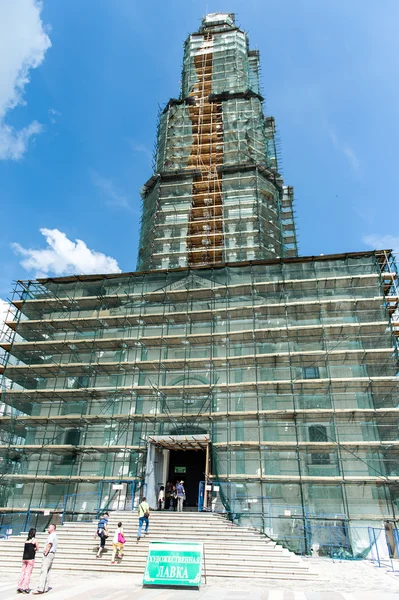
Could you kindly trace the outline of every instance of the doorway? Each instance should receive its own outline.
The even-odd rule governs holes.
[[[179,481],[183,481],[186,494],[186,500],[183,505],[186,507],[198,507],[198,497],[199,483],[205,479],[205,472],[206,450],[171,450],[169,457],[168,481],[175,484]]]
[[[146,490],[146,496],[151,508],[156,508],[160,486],[165,486],[168,481],[175,483],[182,480],[186,491],[186,500],[183,507],[194,509],[198,507],[199,482],[205,479],[205,475],[209,476],[210,455],[209,448],[210,441],[207,434],[185,436],[181,435],[159,436],[149,436],[148,439],[145,482]]]

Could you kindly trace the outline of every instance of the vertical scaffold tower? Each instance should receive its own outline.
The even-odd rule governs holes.
[[[155,173],[142,189],[143,213],[138,265],[139,270],[218,264],[235,261],[297,256],[297,246],[293,207],[293,187],[284,186],[278,168],[274,119],[263,115],[259,78],[259,52],[249,50],[247,35],[236,26],[233,14],[211,14],[204,18],[199,31],[189,36],[185,44],[180,99],[171,99],[161,114],[159,122]]]

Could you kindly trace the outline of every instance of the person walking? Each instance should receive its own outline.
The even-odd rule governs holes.
[[[185,490],[183,485],[185,481],[181,481],[176,485],[177,503],[177,511],[182,513],[183,509],[183,503],[185,499]]]
[[[142,501],[138,507],[139,525],[137,535],[137,544],[140,540],[143,525],[145,522],[146,526],[144,533],[146,535],[148,535],[149,522],[150,510],[149,505],[146,500],[144,496]]]
[[[55,554],[57,550],[58,540],[56,532],[56,525],[51,523],[48,529],[48,535],[44,551],[39,582],[38,589],[32,593],[36,595],[45,593],[49,591],[50,573],[52,567]]]
[[[165,506],[165,490],[164,486],[161,486],[160,489],[158,496],[158,510],[163,510]]]
[[[124,551],[124,545],[126,541],[124,536],[122,522],[118,522],[118,526],[115,532],[113,539],[113,549],[112,553],[111,564],[115,564],[115,558],[118,553],[118,558],[122,558]]]
[[[22,564],[22,569],[19,581],[18,586],[17,592],[22,593],[28,593],[30,592],[29,588],[30,580],[35,561],[35,555],[38,550],[39,552],[39,547],[38,543],[35,538],[36,534],[36,529],[31,528],[28,533],[27,539],[24,545],[24,548]]]
[[[101,554],[105,547],[105,543],[107,538],[109,534],[108,529],[108,523],[109,513],[105,512],[100,519],[98,523],[97,530],[97,536],[100,537],[100,543],[97,554],[96,553],[96,558],[101,558]]]

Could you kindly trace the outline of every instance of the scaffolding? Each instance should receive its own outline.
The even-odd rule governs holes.
[[[185,45],[180,98],[170,100],[160,115],[157,132],[157,145],[154,174],[142,189],[143,211],[138,266],[139,270],[207,265],[225,262],[297,256],[297,245],[293,211],[293,187],[284,186],[278,167],[275,123],[273,117],[264,117],[259,82],[259,53],[248,49],[247,35],[234,25],[234,19],[231,15],[222,22],[205,21],[197,33],[190,35]]]
[[[209,435],[212,451],[211,480],[242,483],[250,495],[269,498],[279,505],[326,506],[325,490],[335,490],[336,504],[349,520],[382,520],[395,514],[399,491],[397,426],[399,422],[397,364],[398,323],[392,319],[398,304],[396,268],[390,251],[264,261],[205,267],[101,276],[80,276],[17,283],[12,301],[16,317],[7,323],[11,336],[2,343],[3,408],[0,425],[7,441],[0,448],[0,484],[3,509],[19,511],[62,502],[64,495],[93,493],[93,486],[104,484],[104,496],[109,496],[112,483],[144,482],[148,438],[162,435]]]
[[[274,120],[263,116],[259,85],[259,54],[248,51],[246,35],[237,28],[231,15],[211,16],[185,45],[181,99],[171,100],[159,118],[156,172],[143,189],[143,212],[138,272],[64,277],[17,282],[11,299],[12,308],[1,343],[0,371],[2,390],[0,417],[0,510],[21,514],[46,507],[71,508],[78,519],[114,503],[113,485],[119,486],[117,506],[132,506],[146,486],[146,468],[151,440],[184,438],[187,448],[200,438],[207,440],[207,483],[219,485],[222,510],[280,539],[296,539],[300,549],[320,526],[375,528],[397,517],[399,496],[398,375],[399,292],[396,262],[390,250],[298,258],[292,187],[284,185],[278,170]]]

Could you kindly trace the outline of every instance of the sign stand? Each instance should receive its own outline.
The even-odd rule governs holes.
[[[185,541],[176,541],[174,542],[150,542],[143,582],[143,586],[150,587],[199,588],[201,584],[202,568],[204,555],[203,550],[203,543],[199,542]],[[206,568],[204,564],[205,582],[206,580]]]

